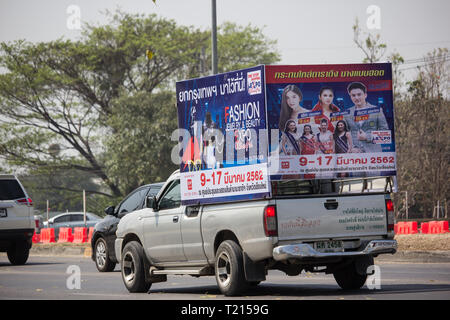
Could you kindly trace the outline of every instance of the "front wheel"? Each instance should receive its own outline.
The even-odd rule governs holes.
[[[110,272],[114,270],[116,263],[114,262],[110,259],[107,245],[105,239],[101,238],[99,238],[95,243],[94,254],[95,252],[95,261],[98,271],[103,272]]]
[[[151,286],[151,282],[147,282],[145,278],[145,272],[143,260],[143,251],[142,247],[137,241],[132,241],[126,244],[122,252],[121,265],[121,272],[123,281],[125,285],[129,292],[135,293],[140,292],[148,292]]]
[[[239,295],[247,289],[248,283],[245,278],[243,260],[242,250],[236,242],[228,240],[221,243],[216,253],[215,272],[216,280],[220,290],[224,295],[229,296]]]

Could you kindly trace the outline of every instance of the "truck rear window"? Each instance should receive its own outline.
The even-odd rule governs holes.
[[[338,179],[294,180],[284,180],[272,181],[272,194],[274,197],[281,196],[308,195],[346,194],[353,193],[380,192],[392,192],[393,182],[391,177],[373,177],[369,178],[356,178]]]
[[[19,183],[15,180],[0,180],[0,200],[17,200],[15,199],[25,198],[25,195]]]
[[[286,181],[272,181],[272,190],[273,196],[301,195],[314,194],[314,186],[311,180],[288,180]]]

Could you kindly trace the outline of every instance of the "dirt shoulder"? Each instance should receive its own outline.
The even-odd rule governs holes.
[[[374,260],[378,263],[396,263],[401,262],[412,263],[410,262],[419,263],[450,263],[450,233],[444,234],[422,234],[400,235],[396,235],[395,238],[398,244],[398,250],[394,255],[386,254],[380,255]]]
[[[427,251],[425,252],[434,251],[450,251],[450,233],[443,234],[422,234],[400,235],[396,235],[395,239],[398,243],[398,252],[407,251]]]

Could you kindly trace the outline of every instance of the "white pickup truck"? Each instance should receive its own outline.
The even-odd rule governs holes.
[[[374,264],[373,257],[386,253],[395,253],[398,246],[394,238],[394,212],[389,193],[392,186],[390,178],[350,179],[346,181],[312,180],[272,181],[272,195],[271,199],[183,207],[180,197],[180,175],[177,170],[169,178],[156,197],[148,197],[145,208],[128,214],[120,222],[116,233],[115,252],[121,264],[122,279],[129,292],[147,292],[152,283],[166,281],[168,275],[215,276],[221,292],[226,295],[240,295],[249,287],[264,281],[269,269],[281,270],[290,276],[298,275],[303,271],[332,273],[339,286],[344,289],[357,289],[362,287],[366,281],[368,267]]]

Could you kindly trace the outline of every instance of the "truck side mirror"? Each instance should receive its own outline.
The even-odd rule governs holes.
[[[107,215],[114,215],[115,206],[111,206],[107,207],[104,211]]]
[[[156,196],[148,196],[146,199],[146,207],[149,208],[154,209],[152,210],[157,211],[157,203]]]

